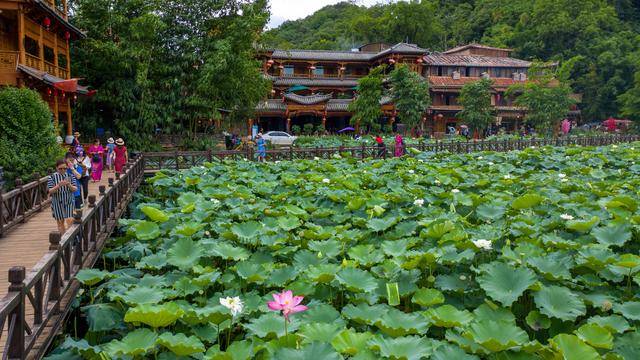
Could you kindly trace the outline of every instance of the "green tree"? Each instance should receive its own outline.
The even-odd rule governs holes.
[[[516,84],[511,86],[505,95],[516,97],[515,103],[519,106],[527,108],[526,121],[535,127],[538,132],[551,135],[560,121],[565,118],[571,107],[576,101],[570,96],[572,92],[569,86],[555,78],[553,72],[548,64],[535,64],[528,73],[532,74],[532,79],[522,84]]]
[[[491,103],[491,89],[493,82],[489,79],[481,79],[481,80],[465,84],[461,90],[459,100],[464,109],[458,114],[467,124],[472,132],[475,131],[483,132],[491,123],[494,119],[494,112]]]
[[[632,120],[636,121],[636,128],[640,123],[640,69],[635,73],[634,80],[634,86],[625,93],[620,96],[619,101],[622,106],[622,115]]]
[[[391,96],[402,123],[412,128],[418,125],[431,103],[428,83],[425,79],[405,65],[399,65],[389,74],[390,90]]]
[[[56,132],[54,128],[50,109],[37,92],[27,89],[20,89],[10,87],[0,90],[0,165],[4,170],[5,181],[6,179],[10,188],[13,184],[15,179],[20,178],[28,182],[34,173],[43,175],[51,172],[56,161],[64,156],[64,150],[56,141]]]
[[[370,74],[358,80],[358,90],[355,99],[350,103],[348,108],[353,114],[351,118],[351,124],[358,126],[369,126],[377,122],[382,115],[380,102],[383,94],[383,77],[384,67],[377,67],[370,72]]]

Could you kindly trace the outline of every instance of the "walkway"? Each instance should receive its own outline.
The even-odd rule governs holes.
[[[0,239],[0,300],[6,295],[8,290],[8,272],[11,267],[18,265],[25,266],[28,272],[43,256],[49,249],[49,234],[57,229],[56,223],[52,216],[49,208],[45,208],[38,214],[30,218],[24,223],[11,230],[6,236]],[[109,177],[114,177],[114,173],[104,172],[101,184],[90,182],[89,194],[98,195],[99,191],[99,185],[107,185]]]

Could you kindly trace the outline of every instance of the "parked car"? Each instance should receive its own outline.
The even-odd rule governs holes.
[[[274,145],[283,146],[292,146],[297,137],[281,131],[270,131],[263,135],[263,139],[270,142]]]

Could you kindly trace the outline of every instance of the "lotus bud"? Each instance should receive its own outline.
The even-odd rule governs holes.
[[[322,252],[318,252],[317,256],[318,258],[322,258],[323,256]]]
[[[601,306],[602,311],[607,312],[611,310],[612,308],[612,303],[610,301],[606,300],[604,302],[603,300],[602,308]]]
[[[435,282],[436,279],[435,278],[433,275],[430,275],[427,279],[428,282],[431,283]]]
[[[461,281],[466,281],[467,279],[468,278],[464,275],[460,275],[459,278]]]

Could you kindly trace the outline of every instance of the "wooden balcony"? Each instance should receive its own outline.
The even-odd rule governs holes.
[[[30,54],[26,53],[25,65],[35,69],[42,70],[43,70],[41,64],[40,58],[37,57]]]
[[[56,67],[53,63],[46,61],[42,61],[42,59],[33,55],[26,53],[26,58],[25,65],[38,70],[47,72],[49,74],[64,79],[69,79],[69,73],[67,69],[59,67]]]
[[[19,56],[19,52],[15,51],[0,50],[0,71],[4,72],[11,71],[15,71],[18,63]]]

